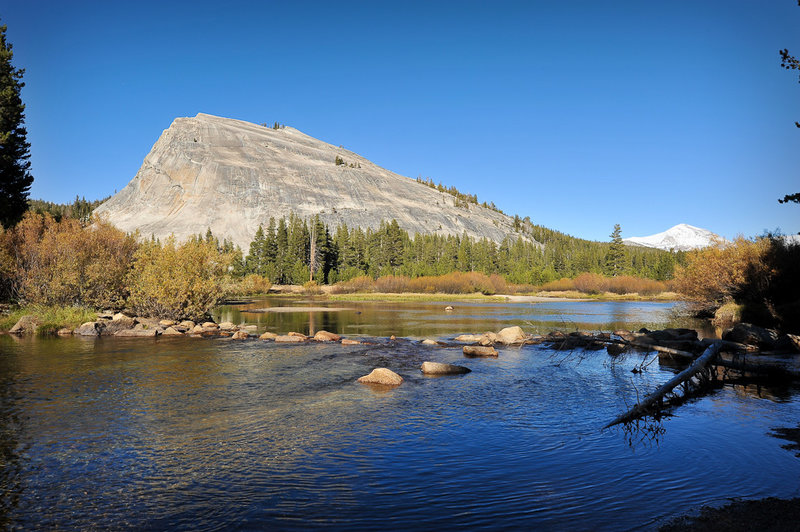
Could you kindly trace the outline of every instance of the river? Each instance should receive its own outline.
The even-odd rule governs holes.
[[[599,430],[640,395],[671,378],[675,370],[652,363],[641,375],[630,372],[647,355],[631,353],[613,361],[605,352],[554,352],[540,346],[501,349],[498,359],[466,359],[458,349],[421,346],[417,340],[426,337],[446,339],[463,332],[480,332],[518,323],[528,332],[575,328],[603,330],[674,325],[670,303],[549,302],[545,303],[453,303],[454,311],[444,312],[444,303],[323,303],[303,300],[269,299],[217,308],[216,317],[279,332],[325,329],[372,340],[370,344],[347,346],[332,344],[281,345],[269,342],[198,338],[0,338],[0,526],[23,529],[362,529],[521,528],[587,530],[651,529],[667,518],[708,503],[719,504],[730,498],[791,497],[800,494],[800,460],[771,430],[800,424],[800,399],[797,388],[729,386],[682,406],[651,431]],[[379,366],[389,367],[405,378],[403,385],[386,391],[359,384],[354,380]],[[457,363],[473,369],[466,375],[432,378],[418,372],[423,360]],[[390,333],[407,339],[388,342]]]

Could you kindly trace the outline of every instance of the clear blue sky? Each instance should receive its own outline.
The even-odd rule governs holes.
[[[797,74],[779,68],[779,49],[786,48],[800,56],[800,8],[795,0],[440,2],[154,2],[2,0],[0,14],[14,49],[15,65],[26,69],[24,96],[34,178],[31,197],[66,203],[79,195],[91,200],[115,193],[132,179],[154,142],[174,118],[202,112],[256,122],[283,122],[322,140],[351,149],[393,171],[411,177],[422,175],[495,203],[506,212],[578,236],[605,241],[617,222],[627,237],[657,233],[683,221],[727,236],[760,234],[766,229],[800,232],[800,205],[778,205],[777,197],[800,191],[800,129],[800,86]]]

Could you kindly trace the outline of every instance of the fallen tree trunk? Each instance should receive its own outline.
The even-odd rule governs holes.
[[[696,356],[693,353],[659,345],[655,344],[650,344],[633,341],[628,343],[629,345],[640,348],[647,349],[667,354],[678,356],[683,358],[692,359]]]
[[[790,379],[796,379],[800,378],[800,370],[789,366],[783,366],[772,363],[758,363],[757,359],[754,364],[737,360],[728,360],[720,359],[715,362],[716,365],[726,368],[748,373],[760,374],[768,377]]]
[[[645,414],[656,404],[662,401],[665,395],[669,393],[678,386],[688,381],[693,377],[705,369],[718,355],[721,345],[717,342],[708,347],[702,355],[690,366],[663,385],[627,412],[621,415],[602,428],[608,428],[615,425],[633,420]]]

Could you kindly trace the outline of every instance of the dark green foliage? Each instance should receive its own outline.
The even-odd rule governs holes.
[[[377,229],[350,228],[341,224],[332,235],[327,227],[316,218],[309,222],[292,215],[287,219],[271,220],[267,229],[258,231],[244,262],[243,274],[258,273],[278,284],[303,284],[310,279],[311,251],[311,228],[316,226],[315,241],[314,280],[331,283],[366,275],[375,278],[386,275],[403,275],[411,277],[444,275],[456,271],[477,271],[488,275],[500,273],[507,281],[517,284],[541,284],[565,277],[574,277],[583,272],[601,273],[605,270],[608,256],[613,244],[587,241],[532,224],[528,218],[519,221],[520,235],[515,238],[509,237],[499,244],[486,239],[477,240],[466,236],[447,236],[432,234],[418,234],[411,238],[394,220],[382,223]],[[618,271],[638,276],[660,280],[670,279],[675,264],[683,261],[683,255],[649,248],[626,247],[617,262]],[[544,242],[544,247],[532,241]]]
[[[621,237],[621,228],[619,224],[615,224],[614,229],[610,237],[612,239],[607,253],[605,257],[605,274],[610,277],[614,277],[623,274],[627,263],[627,249]]]
[[[91,219],[91,214],[94,210],[111,197],[111,196],[98,200],[88,201],[83,197],[76,197],[72,204],[62,204],[39,200],[29,200],[28,202],[30,211],[39,214],[50,214],[57,222],[65,218],[71,218],[86,223]]]
[[[24,126],[24,113],[25,107],[21,99],[21,90],[24,86],[22,79],[25,70],[14,68],[11,62],[13,56],[12,45],[6,41],[6,28],[4,24],[0,29],[0,225],[7,228],[16,224],[22,217],[28,207],[27,199],[33,178],[29,172],[30,166],[30,145],[26,140],[27,132]]]
[[[340,156],[336,155],[335,158],[335,164],[338,166],[345,165],[345,162]]]
[[[440,192],[449,194],[454,197],[454,206],[466,209],[468,209],[470,204],[479,205],[477,195],[466,194],[462,193],[453,186],[445,188],[440,182],[437,186],[430,177],[424,179],[420,176],[417,176],[416,181]],[[495,207],[493,203],[489,205],[484,202],[481,206],[503,213]]]

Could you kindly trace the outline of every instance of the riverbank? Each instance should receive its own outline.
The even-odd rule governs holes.
[[[335,301],[376,301],[399,302],[405,301],[422,302],[441,302],[459,300],[528,302],[557,301],[652,301],[669,302],[682,300],[681,296],[674,292],[662,292],[654,294],[625,293],[621,294],[610,292],[588,293],[575,290],[557,291],[540,290],[531,292],[486,294],[479,292],[468,293],[422,292],[391,292],[357,291],[350,293],[337,293],[337,285],[317,285],[312,293],[300,285],[273,285],[269,293],[270,296],[290,296],[307,295]]]

